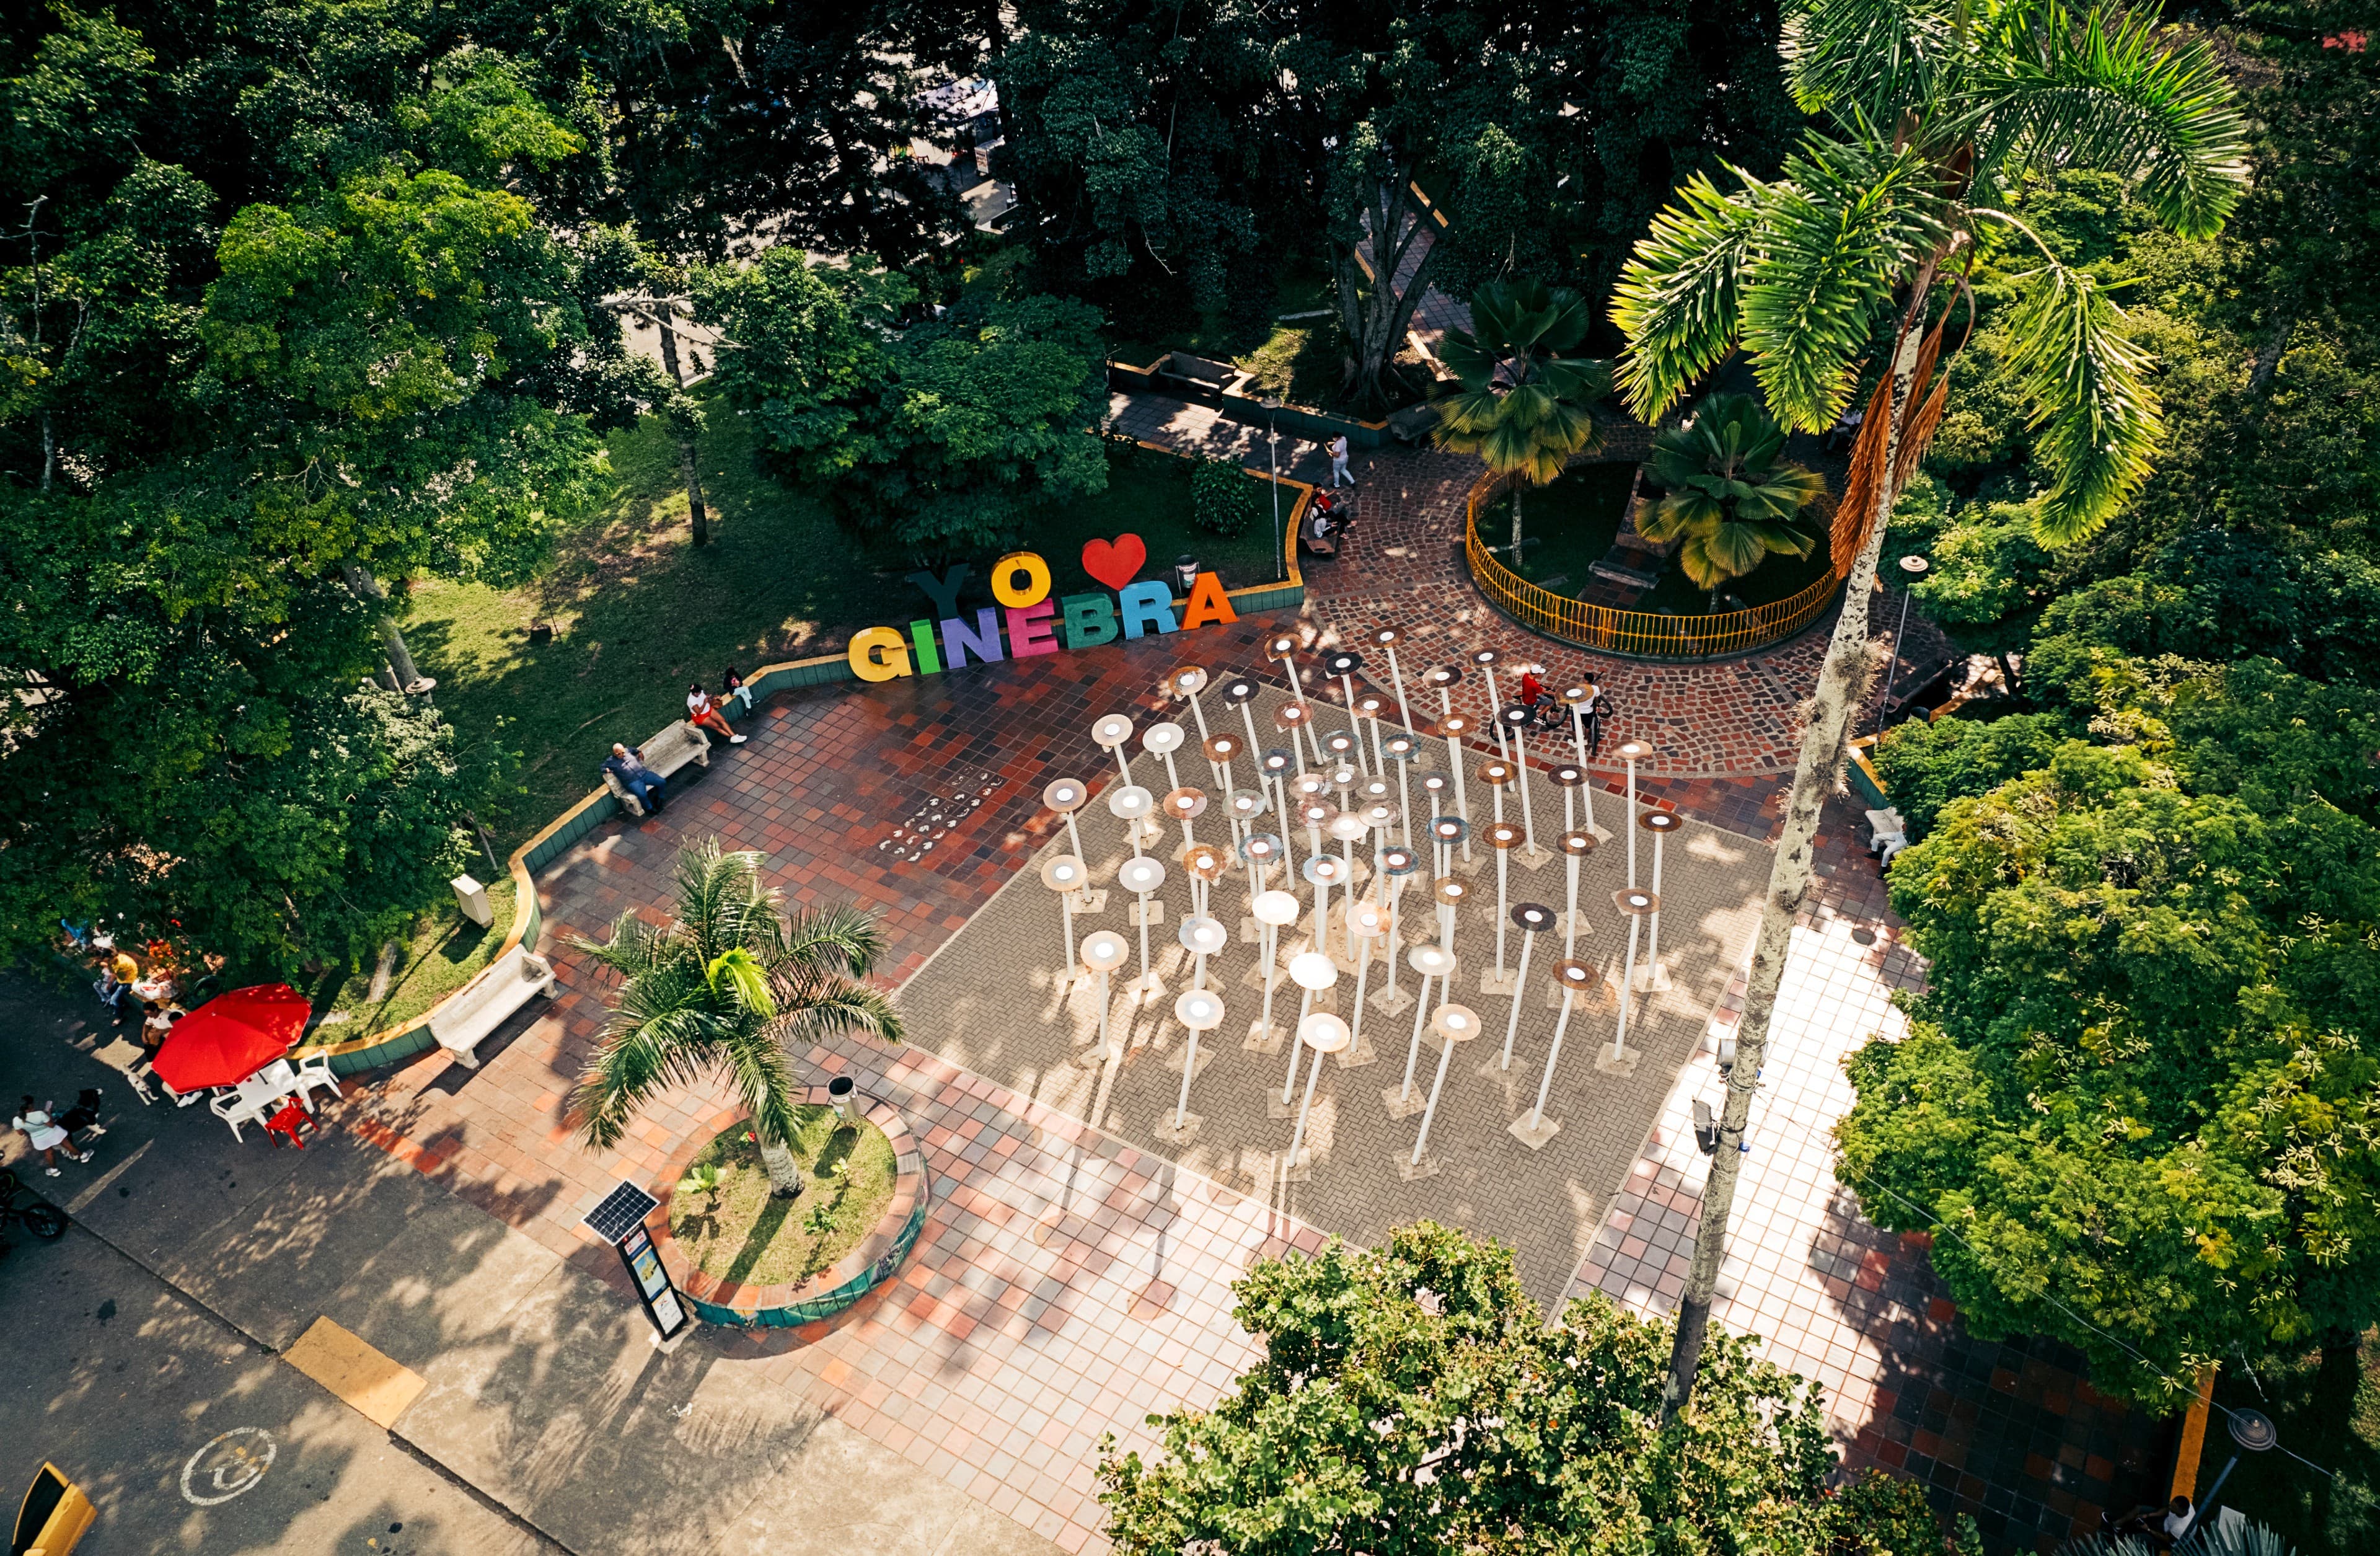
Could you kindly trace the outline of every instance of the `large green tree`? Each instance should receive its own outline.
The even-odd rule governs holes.
[[[1443,359],[1457,376],[1456,389],[1435,401],[1439,419],[1435,439],[1439,447],[1477,455],[1492,473],[1512,477],[1510,554],[1516,568],[1522,565],[1524,489],[1555,480],[1572,457],[1600,446],[1590,406],[1611,388],[1610,364],[1582,354],[1590,322],[1585,298],[1572,289],[1526,281],[1488,283],[1471,297],[1471,327],[1453,332],[1443,345]]]
[[[1703,1388],[1682,1420],[1663,1422],[1664,1327],[1634,1319],[1598,1295],[1574,1303],[1551,1330],[1517,1279],[1510,1250],[1426,1222],[1392,1231],[1377,1249],[1329,1243],[1318,1255],[1261,1261],[1234,1285],[1239,1325],[1261,1338],[1263,1355],[1212,1410],[1163,1416],[1164,1455],[1152,1463],[1105,1443],[1099,1472],[1111,1538],[1127,1556],[1157,1556],[1210,1547],[1257,1556],[1337,1550],[1402,1553],[1642,1549],[1689,1556],[1942,1555],[1944,1536],[1917,1486],[1869,1477],[1835,1494],[1820,1398],[1800,1380],[1755,1358],[1749,1340],[1717,1341]]]
[[[2313,684],[2263,660],[2214,668],[2111,660],[2101,666],[2099,728],[2130,737],[2120,746],[2066,741],[2034,771],[1941,809],[1931,834],[1894,860],[1891,897],[1931,970],[1907,1039],[1870,1042],[1850,1064],[1859,1101],[1840,1125],[1840,1176],[1880,1225],[1935,1234],[1934,1262],[1978,1334],[2052,1333],[2086,1351],[2100,1386],[2164,1406],[2193,1388],[2201,1367],[2295,1353],[2331,1331],[2359,1331],[2380,1317],[2380,1030],[2379,841],[2368,755],[2380,746],[2380,697]]]
[[[1801,106],[1820,118],[1773,181],[1692,179],[1656,222],[1625,273],[1613,310],[1629,340],[1620,379],[1637,415],[1655,421],[1704,374],[1741,348],[1771,410],[1791,427],[1824,432],[1854,402],[1865,360],[1881,364],[1852,463],[1835,558],[1846,574],[1844,597],[1811,700],[1749,973],[1746,1003],[1677,1338],[1672,1405],[1689,1397],[1722,1256],[1752,1094],[1795,918],[1812,883],[1812,845],[1869,676],[1866,608],[1888,517],[1941,411],[1941,386],[1932,383],[1948,312],[1979,228],[2006,223],[2002,194],[2032,170],[2094,166],[2134,179],[2158,220],[2190,237],[2217,230],[2244,182],[2242,128],[2210,48],[2159,41],[2153,21],[2103,6],[2012,0],[1982,10],[1929,0],[1816,0],[1791,16],[1783,42],[1789,84]],[[2008,369],[2037,420],[2052,479],[2035,512],[2045,540],[2071,541],[2093,531],[2144,477],[2157,426],[2139,350],[2120,334],[2119,310],[2092,278],[2045,249],[2018,307]]]

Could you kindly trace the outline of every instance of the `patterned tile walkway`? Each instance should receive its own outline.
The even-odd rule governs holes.
[[[1925,1256],[1923,1238],[1899,1239],[1863,1220],[1856,1197],[1836,1182],[1829,1129],[1853,1100],[1840,1061],[1872,1034],[1899,1036],[1907,1027],[1890,994],[1923,988],[1924,963],[1900,943],[1876,870],[1849,845],[1850,820],[1838,804],[1821,838],[1823,885],[1795,935],[1773,1025],[1714,1319],[1733,1330],[1761,1334],[1770,1358],[1824,1386],[1848,1465],[1880,1465],[1926,1483],[1938,1511],[1973,1513],[1993,1549],[2046,1549],[2095,1525],[2099,1509],[2155,1500],[2164,1428],[2095,1394],[2083,1379],[2080,1355],[2044,1340],[1985,1343],[1967,1334]],[[1724,1083],[1707,1046],[1671,1089],[1659,1123],[1572,1284],[1572,1296],[1596,1289],[1649,1317],[1673,1312],[1692,1259],[1708,1161],[1694,1146],[1690,1108],[1697,1096],[1718,1108]],[[1730,1033],[1742,1013],[1740,973],[1711,1033]]]

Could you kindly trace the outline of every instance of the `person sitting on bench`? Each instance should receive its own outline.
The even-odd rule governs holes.
[[[657,815],[661,811],[665,792],[665,779],[645,764],[640,750],[628,748],[622,743],[613,743],[612,756],[602,766],[635,796],[649,815]]]
[[[690,683],[686,699],[688,722],[698,727],[704,727],[724,737],[733,745],[742,745],[748,737],[735,733],[699,682]]]

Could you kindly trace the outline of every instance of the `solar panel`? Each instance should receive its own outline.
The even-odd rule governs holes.
[[[657,1199],[633,1184],[624,1181],[583,1218],[583,1222],[607,1243],[616,1244],[642,1224],[647,1217],[660,1204]]]

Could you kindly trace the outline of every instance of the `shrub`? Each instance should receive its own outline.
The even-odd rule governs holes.
[[[1217,458],[1201,459],[1192,473],[1193,521],[1201,529],[1226,539],[1240,535],[1261,512],[1263,504],[1255,484],[1236,462]]]

